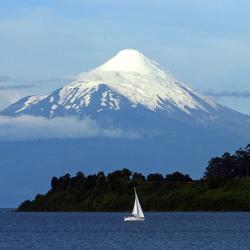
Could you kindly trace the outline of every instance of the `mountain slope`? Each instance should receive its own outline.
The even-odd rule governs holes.
[[[20,108],[12,111],[16,114],[20,114],[31,108],[40,104],[44,104],[45,100],[50,103],[50,117],[53,117],[56,109],[60,106],[66,112],[74,109],[77,113],[81,109],[89,106],[93,100],[92,96],[104,85],[107,88],[102,88],[101,96],[99,96],[100,106],[96,111],[101,112],[103,107],[108,106],[110,110],[120,110],[119,104],[120,99],[117,95],[127,98],[131,107],[135,107],[141,105],[152,111],[163,110],[168,112],[172,112],[177,109],[185,113],[190,114],[195,110],[199,110],[207,113],[211,110],[217,110],[217,105],[211,101],[195,93],[181,83],[176,81],[174,77],[168,72],[163,70],[158,64],[152,61],[139,52],[134,50],[123,50],[114,57],[104,64],[93,70],[87,73],[80,74],[77,80],[47,96],[41,97],[37,97],[33,96],[26,98],[19,102]],[[45,110],[40,109],[41,113]]]
[[[135,50],[122,50],[115,56],[102,65],[87,73],[83,73],[78,76],[77,80],[57,90],[46,96],[39,97],[35,96],[26,97],[11,105],[1,113],[3,115],[14,116],[25,114],[51,118],[59,116],[77,116],[81,118],[89,116],[105,126],[111,125],[126,128],[147,128],[161,130],[179,128],[185,130],[187,129],[185,125],[202,128],[209,128],[224,133],[226,131],[241,135],[249,133],[250,121],[249,117],[215,103],[209,99],[193,91],[182,83],[178,82],[168,71],[163,69],[160,65],[144,56],[143,54]]]

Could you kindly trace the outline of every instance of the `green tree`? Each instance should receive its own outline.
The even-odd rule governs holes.
[[[140,184],[145,182],[146,180],[145,176],[144,176],[140,173],[135,172],[134,174],[133,172],[132,178],[132,182],[135,184]]]
[[[158,173],[153,173],[155,174],[149,174],[147,177],[147,181],[150,182],[157,182],[165,180],[164,179],[162,175]]]
[[[168,182],[191,182],[192,180],[192,179],[189,175],[185,175],[179,172],[173,172],[175,173],[166,175],[165,180]]]
[[[51,190],[54,191],[57,189],[58,185],[58,178],[57,177],[53,177],[51,181]]]

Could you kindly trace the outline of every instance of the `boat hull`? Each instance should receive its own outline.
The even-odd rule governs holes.
[[[143,217],[137,217],[131,216],[129,217],[124,217],[124,221],[143,221],[146,219]]]

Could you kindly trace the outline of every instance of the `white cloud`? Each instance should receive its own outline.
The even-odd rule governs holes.
[[[118,128],[103,128],[98,125],[93,119],[87,118],[81,120],[74,117],[59,117],[51,119],[39,117],[24,115],[25,116],[12,117],[4,116],[0,116],[0,140],[27,140],[38,139],[61,138],[82,138],[97,137],[118,138],[122,138],[135,139],[141,136],[138,133],[129,131],[124,131]]]

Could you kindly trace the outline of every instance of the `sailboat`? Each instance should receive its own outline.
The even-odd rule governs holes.
[[[135,198],[134,207],[132,213],[133,214],[126,217],[124,217],[124,221],[144,221],[145,219],[142,209],[140,205],[138,197],[136,191],[135,187],[134,186]]]

